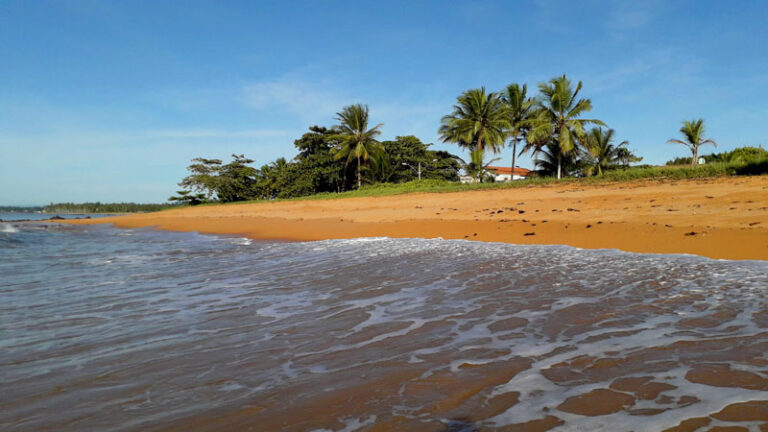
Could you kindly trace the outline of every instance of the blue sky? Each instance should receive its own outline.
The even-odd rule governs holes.
[[[281,156],[294,157],[293,142],[312,124],[329,125],[342,106],[357,102],[370,104],[372,122],[383,122],[383,139],[412,134],[464,157],[454,145],[438,143],[437,128],[461,91],[480,86],[496,91],[511,82],[527,83],[532,91],[538,83],[563,73],[584,83],[583,96],[593,99],[593,117],[602,119],[648,163],[658,164],[687,153],[684,147],[664,143],[677,135],[681,120],[702,116],[721,151],[744,145],[768,144],[768,25],[768,3],[747,1],[503,1],[495,2],[225,1],[5,1],[0,5],[0,204],[23,205],[65,201],[117,201],[162,202],[175,191],[191,158],[200,156],[225,158],[232,153],[243,153],[262,164]],[[510,156],[508,149],[501,154],[506,165]],[[530,167],[530,160],[524,157],[519,164]]]

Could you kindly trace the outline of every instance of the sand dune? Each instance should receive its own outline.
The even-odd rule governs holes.
[[[66,221],[79,224],[112,223],[120,227],[154,227],[169,230],[242,235],[255,239],[296,241],[379,236],[460,239],[527,244],[562,244],[584,248],[614,248],[628,251],[654,253],[685,253],[723,259],[768,259],[768,176],[667,181],[645,181],[590,185],[568,184],[497,190],[431,194],[419,193],[395,196],[217,205],[90,220]]]

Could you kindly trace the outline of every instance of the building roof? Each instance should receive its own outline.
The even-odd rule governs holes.
[[[502,174],[506,174],[508,175],[512,173],[511,167],[489,166],[488,165],[487,170],[495,172],[497,175]],[[514,175],[523,176],[527,176],[531,170],[518,167],[514,167]]]

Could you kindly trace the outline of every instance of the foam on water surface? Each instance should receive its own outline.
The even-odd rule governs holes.
[[[19,229],[8,223],[4,223],[0,222],[0,233],[18,233]]]
[[[710,426],[740,425],[755,431],[768,420],[750,419],[732,404],[768,400],[768,262],[720,261],[684,255],[647,255],[554,246],[520,246],[462,241],[376,238],[299,243],[267,243],[238,238],[93,227],[61,227],[47,231],[27,226],[14,235],[21,246],[0,248],[0,406],[0,429],[17,431],[46,429],[177,430],[241,430],[257,425],[261,430],[366,430],[374,426],[387,430],[490,430],[524,424],[524,430],[584,430],[655,431],[675,426],[685,419],[706,418]]]

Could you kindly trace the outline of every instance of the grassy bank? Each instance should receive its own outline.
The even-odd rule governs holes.
[[[41,212],[51,214],[97,214],[99,213],[110,214],[137,213],[142,212],[154,212],[179,207],[179,204],[151,204],[129,203],[106,203],[95,202],[91,203],[53,203],[43,207]]]
[[[383,196],[413,193],[445,193],[478,190],[507,189],[511,188],[532,187],[554,184],[590,185],[594,184],[641,180],[678,180],[724,176],[755,175],[768,174],[768,161],[747,163],[713,163],[695,166],[667,166],[639,167],[620,170],[610,171],[601,176],[581,178],[568,177],[559,180],[550,177],[542,178],[534,178],[522,181],[499,183],[482,183],[464,184],[455,182],[436,180],[425,180],[394,184],[390,183],[382,183],[364,186],[361,189],[339,193],[324,193],[308,196],[285,199],[275,201],[318,200]],[[266,202],[272,201],[256,201],[236,202],[227,204],[235,204]],[[202,205],[217,205],[215,203]]]

